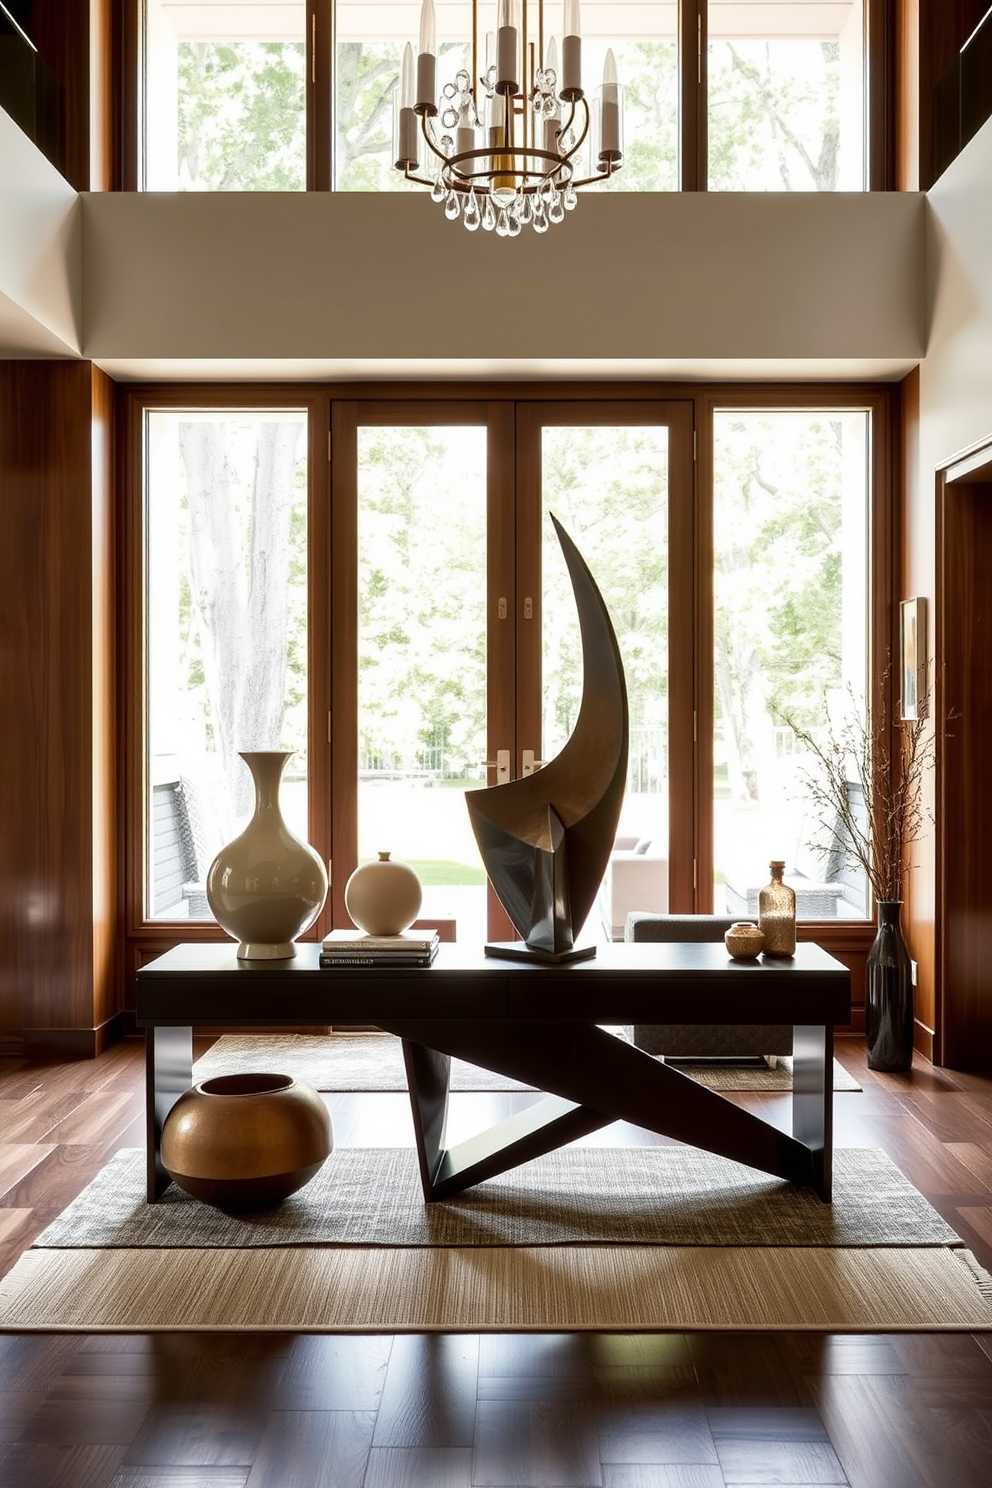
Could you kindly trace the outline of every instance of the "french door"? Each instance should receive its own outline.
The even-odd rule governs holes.
[[[292,749],[283,801],[293,826],[330,862],[332,894],[311,936],[348,923],[343,888],[354,866],[384,850],[414,863],[425,887],[424,917],[454,922],[460,940],[507,939],[513,932],[489,892],[463,795],[542,767],[570,738],[581,696],[582,669],[574,602],[549,516],[555,514],[582,554],[603,594],[618,636],[630,702],[629,777],[609,873],[583,937],[621,933],[627,909],[739,913],[730,891],[759,884],[770,856],[793,858],[797,874],[829,888],[838,908],[800,911],[830,946],[862,954],[871,908],[849,874],[818,871],[802,786],[806,765],[783,735],[782,712],[814,726],[824,698],[884,683],[892,608],[891,431],[887,394],[874,389],[700,390],[669,398],[575,387],[568,398],[542,398],[539,387],[460,389],[443,397],[358,387],[169,387],[123,391],[126,584],[122,684],[126,929],[129,966],[179,940],[218,937],[201,885],[215,850],[239,830],[245,747]]]
[[[498,400],[334,403],[332,414],[331,917],[345,925],[344,885],[354,865],[386,850],[414,864],[425,886],[424,917],[455,921],[458,939],[509,938],[514,932],[488,885],[469,825],[463,792],[530,774],[560,750],[571,732],[582,694],[581,650],[572,594],[550,520],[553,511],[581,550],[611,612],[624,664],[631,711],[630,771],[618,835],[643,862],[644,908],[693,907],[693,725],[694,506],[692,404],[660,400],[520,402]],[[591,914],[585,939],[609,934],[610,914]]]

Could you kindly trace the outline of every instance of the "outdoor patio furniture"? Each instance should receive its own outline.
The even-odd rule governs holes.
[[[668,857],[650,839],[631,836],[617,836],[599,893],[598,904],[603,930],[610,941],[620,941],[624,939],[628,915],[635,910],[665,911],[668,904]]]
[[[763,1058],[772,1064],[778,1056],[792,1054],[793,1032],[792,1026],[737,1024],[724,1027],[674,1024],[634,1024],[633,1043],[646,1051],[670,1059],[716,1058],[737,1060]],[[627,916],[625,939],[630,942],[698,943],[720,941],[733,922],[730,918],[708,915],[682,915],[635,912]]]

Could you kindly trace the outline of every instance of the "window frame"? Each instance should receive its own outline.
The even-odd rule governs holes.
[[[890,658],[896,654],[898,618],[894,584],[899,538],[895,483],[896,391],[883,383],[862,388],[854,385],[792,384],[777,387],[748,384],[708,389],[699,395],[699,468],[696,479],[711,497],[699,503],[696,566],[699,601],[697,612],[697,676],[713,653],[713,481],[714,475],[713,414],[728,407],[759,411],[763,409],[866,409],[870,416],[867,612],[868,652],[866,674],[873,708],[879,703]],[[874,901],[870,899],[871,915],[864,921],[807,920],[800,927],[800,939],[814,938],[831,951],[866,952],[874,933]],[[712,796],[715,705],[711,671],[708,685],[701,686],[698,693],[696,777],[697,803]],[[698,835],[698,881],[711,895],[715,868],[712,830]]]
[[[332,866],[332,893],[310,936],[327,933],[347,876],[339,850],[353,832],[354,807],[340,791],[350,756],[340,741],[348,737],[356,659],[347,655],[349,606],[354,598],[353,520],[342,497],[348,481],[348,440],[335,452],[333,438],[353,421],[355,404],[380,405],[383,419],[391,416],[387,405],[469,402],[494,409],[490,443],[492,489],[514,477],[515,408],[549,402],[615,404],[619,423],[624,405],[638,400],[692,403],[696,453],[686,531],[694,553],[679,599],[694,608],[691,676],[672,680],[673,704],[693,718],[695,742],[682,765],[689,791],[695,887],[686,878],[678,910],[712,911],[713,639],[712,533],[713,415],[718,408],[863,408],[871,414],[868,631],[872,697],[878,700],[890,655],[896,654],[898,615],[894,585],[901,540],[896,494],[899,391],[895,384],[753,383],[493,384],[461,382],[454,384],[132,384],[118,388],[121,438],[119,465],[122,500],[122,637],[119,678],[119,734],[123,754],[121,884],[126,972],[181,940],[224,940],[224,933],[214,924],[143,919],[145,819],[144,532],[143,421],[146,407],[306,407],[309,414],[309,655],[310,701],[309,818],[311,843]],[[813,939],[855,965],[862,964],[875,933],[869,921],[804,921],[799,938]]]
[[[146,539],[145,412],[193,407],[219,410],[280,408],[305,409],[308,419],[307,452],[308,480],[308,839],[325,861],[329,858],[331,805],[326,740],[330,701],[330,514],[326,392],[303,384],[259,384],[237,385],[170,384],[137,388],[130,385],[118,389],[122,446],[119,451],[123,516],[122,637],[120,665],[121,701],[119,728],[124,760],[122,818],[124,834],[121,882],[125,938],[134,964],[133,948],[152,946],[151,955],[180,941],[216,941],[225,937],[214,922],[155,919],[145,917],[147,821],[147,794]],[[324,915],[312,932],[324,934]]]
[[[865,190],[871,192],[895,189],[894,145],[896,0],[864,0],[865,93],[864,126],[866,134]],[[708,130],[708,0],[681,0],[680,44],[683,73],[681,104],[682,165],[685,175],[681,190],[707,190]]]

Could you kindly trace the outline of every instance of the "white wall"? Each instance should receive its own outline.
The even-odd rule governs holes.
[[[542,367],[551,359],[673,368],[837,363],[837,375],[851,375],[853,361],[914,365],[924,350],[924,198],[912,194],[583,196],[574,214],[546,236],[504,241],[451,224],[427,195],[312,195],[107,194],[82,197],[85,279],[83,354],[111,368],[142,359],[284,359],[451,362],[472,356]]]
[[[78,354],[81,292],[77,199],[75,192],[6,113],[0,109],[0,356],[62,356]]]
[[[927,239],[927,293],[932,309],[927,354],[920,373],[920,432],[919,465],[921,481],[933,492],[933,472],[958,453],[992,434],[992,121],[988,121],[930,191]]]
[[[925,341],[925,200],[916,195],[584,195],[575,213],[545,237],[506,242],[451,225],[426,195],[265,195],[75,194],[9,118],[0,110],[0,357],[84,355],[118,375],[179,375],[197,368],[250,376],[416,374],[664,376],[899,376],[921,359]]]

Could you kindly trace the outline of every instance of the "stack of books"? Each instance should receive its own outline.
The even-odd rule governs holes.
[[[427,928],[405,931],[397,935],[381,936],[368,935],[351,930],[335,930],[323,939],[319,959],[320,968],[430,966],[436,955],[439,942],[437,929]]]

